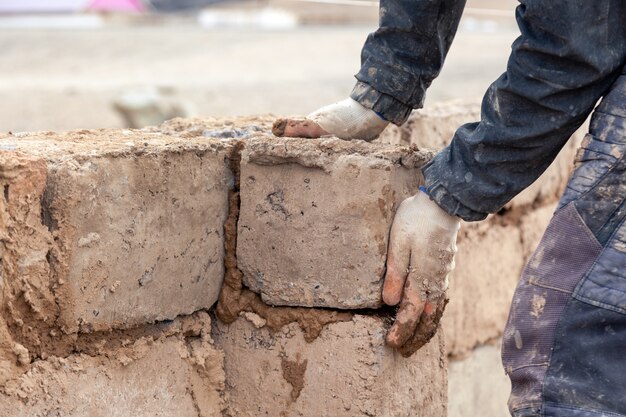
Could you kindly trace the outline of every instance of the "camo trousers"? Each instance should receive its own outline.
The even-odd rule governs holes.
[[[537,249],[526,266],[515,293],[503,341],[503,363],[512,383],[512,393],[508,404],[513,417],[626,417],[626,72],[625,70],[593,113],[590,129],[576,158],[576,167],[558,207]]]

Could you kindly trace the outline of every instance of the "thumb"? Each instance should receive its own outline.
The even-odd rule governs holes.
[[[411,254],[411,247],[408,241],[407,232],[403,226],[403,221],[397,213],[392,226],[390,236],[389,246],[387,254],[387,265],[383,288],[383,301],[388,305],[397,305],[400,301],[402,297],[407,276]]]

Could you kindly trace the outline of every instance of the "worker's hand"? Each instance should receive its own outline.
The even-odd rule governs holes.
[[[394,323],[387,333],[386,340],[388,345],[398,349],[403,356],[408,357],[428,342],[436,333],[440,319],[447,303],[446,292],[448,285],[448,275],[454,267],[454,258],[456,251],[456,239],[460,224],[460,218],[448,214],[420,190],[418,194],[403,201],[398,209],[392,225],[387,260],[387,267],[383,291],[383,301],[390,306],[400,304]]]
[[[349,98],[340,102],[326,106],[310,114],[304,119],[279,119],[274,124],[272,130],[276,136],[318,138],[323,136],[332,135],[345,140],[358,139],[370,141],[376,138],[389,123],[372,110],[368,109],[353,99]]]

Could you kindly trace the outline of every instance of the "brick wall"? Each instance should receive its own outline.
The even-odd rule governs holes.
[[[295,416],[445,416],[447,412],[447,359],[451,359],[450,385],[455,391],[464,386],[463,395],[450,395],[450,411],[472,409],[474,415],[486,415],[478,384],[466,383],[481,374],[470,370],[494,358],[493,348],[479,348],[500,338],[515,283],[543,228],[566,181],[576,141],[572,142],[541,179],[498,214],[481,223],[462,225],[457,266],[451,278],[450,303],[443,320],[443,332],[415,356],[405,359],[384,345],[384,333],[390,321],[389,312],[378,310],[389,228],[399,201],[416,192],[422,166],[448,139],[458,124],[476,118],[476,106],[456,103],[416,113],[403,128],[390,127],[376,143],[273,138],[269,132],[271,118],[207,119],[176,119],[156,128],[0,135],[0,218],[1,234],[0,319],[0,415],[102,415]],[[501,405],[507,398],[491,397]],[[496,365],[484,372],[500,372]]]

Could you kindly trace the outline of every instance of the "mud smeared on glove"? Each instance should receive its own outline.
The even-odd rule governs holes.
[[[444,298],[437,306],[433,313],[429,315],[423,314],[417,328],[409,340],[403,345],[396,350],[404,357],[409,357],[411,356],[429,342],[436,334],[439,328],[439,324],[449,300],[450,299]]]

